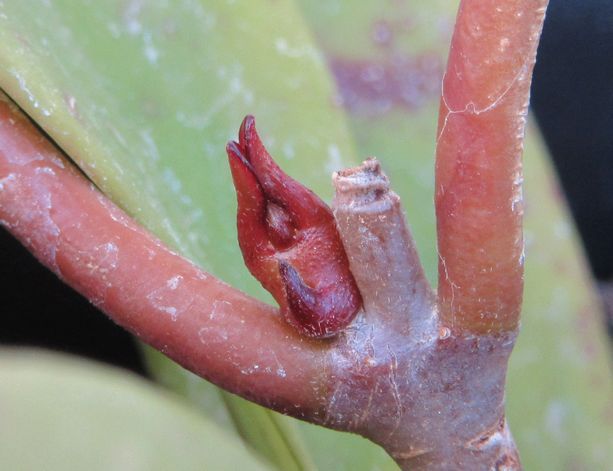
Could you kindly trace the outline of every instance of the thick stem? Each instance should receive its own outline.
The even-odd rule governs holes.
[[[322,344],[301,337],[282,319],[277,310],[259,302],[232,288],[171,251],[139,226],[93,187],[6,98],[0,95],[0,223],[16,236],[41,262],[108,314],[113,320],[190,370],[233,392],[275,409],[307,417],[320,408],[318,386],[321,381],[324,357]]]
[[[403,470],[412,471],[436,471],[459,470],[497,470],[512,471],[522,469],[517,450],[506,420],[503,415],[498,422],[491,428],[460,447],[429,451],[412,457],[396,456],[396,461]]]
[[[532,69],[548,0],[463,0],[460,6],[444,80],[440,107],[436,170],[436,208],[438,229],[439,273],[438,291],[441,319],[457,332],[487,333],[514,330],[518,325],[523,288],[522,187],[521,159]]]
[[[340,234],[347,251],[352,271],[363,297],[364,311],[339,340],[335,349],[330,351],[329,403],[323,423],[328,426],[357,432],[382,445],[403,468],[436,470],[463,469],[516,469],[520,467],[517,452],[504,417],[504,383],[507,363],[516,334],[474,337],[456,336],[439,321],[431,289],[424,275],[397,196],[392,191],[376,160],[369,160],[359,167],[340,172],[333,177],[336,189],[334,209]]]
[[[370,159],[358,167],[337,172],[333,178],[336,191],[333,209],[341,237],[348,256],[352,272],[364,299],[364,310],[370,317],[367,321],[384,325],[407,335],[411,332],[415,335],[432,330],[435,318],[433,314],[434,294],[424,274],[414,242],[406,221],[398,195],[390,190],[388,180],[376,159]]]

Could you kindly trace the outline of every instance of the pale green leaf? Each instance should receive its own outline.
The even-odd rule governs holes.
[[[223,430],[177,396],[123,371],[89,361],[35,350],[2,349],[0,356],[0,470],[94,471],[123,470],[128,471],[209,470],[270,470],[237,438]]]

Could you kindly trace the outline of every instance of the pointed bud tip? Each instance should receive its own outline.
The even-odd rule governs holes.
[[[255,119],[253,115],[246,115],[241,124],[239,131],[239,138],[240,144],[244,146],[248,142],[252,140],[254,134],[258,135],[255,127]]]
[[[226,151],[228,155],[239,156],[243,153],[242,152],[240,148],[238,143],[232,140],[227,142],[226,147]]]
[[[245,153],[243,148],[238,142],[234,141],[229,141],[226,146],[226,150],[231,166],[234,161],[239,161],[242,165],[246,167],[253,173],[255,172],[248,158],[248,154]]]

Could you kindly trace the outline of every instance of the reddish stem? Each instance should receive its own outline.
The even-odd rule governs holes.
[[[458,332],[484,333],[514,330],[518,324],[523,290],[522,183],[521,158],[531,76],[547,0],[462,0],[452,41],[447,69],[444,79],[440,108],[436,169],[436,210],[438,227],[439,277],[438,293],[442,320]]]
[[[0,95],[0,223],[16,236],[38,259],[66,282],[93,302],[119,324],[187,368],[225,388],[258,402],[297,415],[310,414],[319,408],[317,389],[322,377],[324,356],[320,344],[301,337],[284,322],[278,311],[230,287],[169,250],[97,191],[17,109]]]

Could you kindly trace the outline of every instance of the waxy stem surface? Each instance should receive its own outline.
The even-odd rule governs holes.
[[[436,169],[436,208],[439,260],[438,291],[441,317],[457,332],[478,334],[512,330],[518,327],[523,290],[523,250],[522,221],[523,211],[521,162],[532,72],[548,0],[463,0],[460,5],[442,88],[439,114]]]

